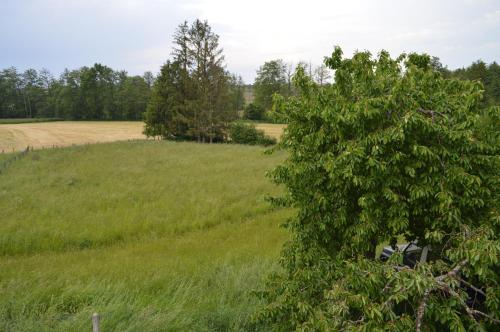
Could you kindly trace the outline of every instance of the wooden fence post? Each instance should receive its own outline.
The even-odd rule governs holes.
[[[100,318],[98,313],[94,313],[92,316],[92,320],[93,332],[100,332]]]

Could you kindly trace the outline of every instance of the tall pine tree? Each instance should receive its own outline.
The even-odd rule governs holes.
[[[195,20],[189,27],[186,21],[180,25],[174,35],[174,44],[173,59],[163,66],[160,74],[155,84],[152,97],[145,118],[146,123],[145,134],[155,136],[161,136],[165,139],[189,139],[201,142],[208,142],[221,141],[225,139],[229,123],[236,117],[236,113],[230,106],[229,76],[224,67],[224,58],[219,43],[219,37],[212,30],[206,21]]]

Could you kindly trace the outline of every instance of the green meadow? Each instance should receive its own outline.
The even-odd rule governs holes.
[[[83,331],[91,329],[90,318],[93,312],[100,312],[102,331],[222,331],[259,330],[249,319],[259,300],[250,293],[261,286],[265,275],[277,267],[275,262],[287,234],[279,225],[291,214],[290,210],[272,208],[265,199],[267,195],[279,194],[280,190],[264,174],[285,158],[284,152],[266,155],[263,148],[237,145],[180,143],[151,141],[134,141],[35,151],[11,164],[0,176],[0,331]]]
[[[13,155],[14,154],[8,153],[0,153],[0,168],[1,166],[6,160],[10,159]]]

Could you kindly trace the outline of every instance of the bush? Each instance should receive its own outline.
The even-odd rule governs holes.
[[[268,146],[276,144],[276,139],[265,135],[264,131],[256,129],[255,125],[238,122],[231,125],[229,134],[231,142],[239,144],[260,145]]]
[[[254,120],[263,120],[265,117],[265,112],[264,108],[258,105],[251,103],[245,107],[244,113],[244,117],[245,119]]]

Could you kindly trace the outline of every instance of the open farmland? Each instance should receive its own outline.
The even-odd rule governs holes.
[[[120,121],[113,122],[99,121],[61,121],[59,122],[29,123],[15,124],[0,124],[0,152],[9,152],[22,150],[29,146],[37,149],[56,146],[67,146],[101,142],[107,142],[137,139],[146,139],[142,132],[144,127],[144,122]],[[274,124],[257,124],[257,128],[262,129],[269,135],[278,139],[281,135],[284,125]]]
[[[286,125],[282,124],[261,123],[257,123],[255,128],[263,130],[266,134],[279,140],[281,136]]]
[[[266,194],[277,194],[281,190],[265,178],[265,172],[283,160],[284,154],[263,155],[263,148],[237,145],[179,143],[156,141],[133,141],[33,151],[0,174],[0,331],[88,331],[92,312],[102,313],[102,331],[233,330],[250,329],[249,317],[258,301],[248,293],[261,285],[263,276],[276,267],[274,263],[286,235],[279,226],[290,214],[290,210],[272,209],[265,200]]]
[[[0,124],[0,151],[22,150],[29,146],[39,149],[44,147],[77,145],[89,143],[106,142],[134,139],[143,139],[146,137],[142,134],[143,126],[143,122],[128,122],[124,121],[116,122],[82,121],[60,121],[56,122],[31,123],[15,124]]]

